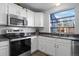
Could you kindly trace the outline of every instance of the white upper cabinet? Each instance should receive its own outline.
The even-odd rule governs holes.
[[[22,17],[26,17],[26,10],[24,9],[20,6],[16,4],[8,4],[8,13],[11,14],[16,15]]]
[[[28,9],[27,10],[27,14],[26,12],[27,16],[28,25],[26,26],[35,27],[43,27],[43,13],[39,12],[34,12]]]
[[[11,14],[18,15],[18,9],[16,4],[8,4],[8,14]]]
[[[17,9],[16,11],[18,16],[22,16],[21,17],[23,16],[22,12],[24,11],[22,7],[18,5],[16,5]]]
[[[17,5],[17,8],[18,16],[25,17],[26,19],[26,9],[22,7]]]
[[[24,8],[23,8],[20,6],[16,4],[10,4],[9,2],[8,7],[8,14],[11,14],[16,15],[20,17],[25,17],[27,21],[28,25],[27,23],[27,26],[32,27],[43,27],[43,13],[41,12],[34,12],[28,9]]]
[[[39,12],[35,12],[34,14],[34,18],[35,24],[34,23],[35,27],[43,27],[43,13]]]
[[[28,9],[27,10],[27,19],[28,25],[26,26],[34,27],[34,12]]]
[[[20,11],[20,15],[21,17],[25,17],[26,19],[27,15],[26,10],[25,8],[21,8]]]
[[[7,25],[7,4],[5,3],[0,3],[0,25]]]

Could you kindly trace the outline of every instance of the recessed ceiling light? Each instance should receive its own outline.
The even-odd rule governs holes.
[[[61,4],[59,3],[54,4],[57,6],[58,6]]]

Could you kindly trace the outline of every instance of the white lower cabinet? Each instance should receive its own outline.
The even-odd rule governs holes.
[[[55,39],[46,37],[39,36],[38,39],[38,49],[43,52],[50,55],[55,55],[55,49],[54,45]]]
[[[0,47],[0,56],[9,56],[9,47],[7,46],[2,46],[4,47]]]
[[[53,38],[43,37],[46,38],[46,53],[50,55],[53,55],[54,57],[55,53],[55,38]]]
[[[56,46],[57,44],[56,49],[56,56],[71,56],[71,40],[58,39],[57,41],[56,39]]]
[[[62,39],[56,38],[52,38],[40,36],[38,38],[38,49],[43,52],[49,55],[58,56],[71,56],[71,40]]]
[[[31,38],[31,53],[35,52],[37,49],[37,37],[35,36]]]
[[[38,50],[43,51],[41,52],[46,52],[46,43],[45,45],[46,41],[45,43],[45,38],[41,37],[39,37],[38,40]]]
[[[0,56],[9,56],[9,42],[7,41],[3,41],[5,42],[0,42],[1,46],[0,44]]]

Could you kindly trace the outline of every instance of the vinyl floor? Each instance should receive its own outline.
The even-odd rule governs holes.
[[[40,51],[34,51],[36,52],[32,53],[32,56],[48,56],[48,55]]]

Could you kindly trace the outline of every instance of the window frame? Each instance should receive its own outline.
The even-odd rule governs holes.
[[[55,29],[59,27],[53,27],[52,26],[53,23],[57,23],[58,24],[60,22],[64,22],[73,21],[71,20],[59,21],[59,19],[63,19],[68,18],[75,17],[75,15],[73,15],[65,17],[58,18],[57,17],[57,22],[54,22],[51,20],[56,20],[56,19],[52,19],[52,15],[56,13],[57,13],[61,12],[59,13],[70,10],[75,10],[75,8],[71,8],[73,9],[68,9],[61,11],[55,12],[51,14],[50,15],[50,20],[51,28],[51,32],[53,32],[52,29],[53,28]],[[74,25],[73,27],[69,27],[69,28],[74,28]],[[64,28],[66,28],[65,26]],[[74,21],[75,23],[75,20]],[[60,28],[61,28],[61,27],[60,26]],[[68,27],[67,27],[67,28],[68,28]]]

